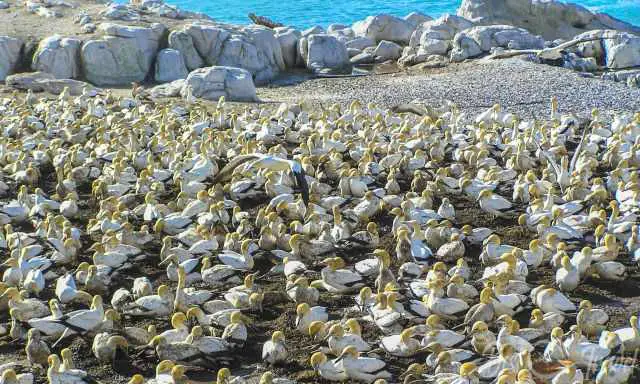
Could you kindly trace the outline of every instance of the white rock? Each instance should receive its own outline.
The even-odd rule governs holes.
[[[386,40],[395,42],[404,45],[408,45],[412,33],[415,28],[411,23],[403,19],[390,15],[383,14],[375,16],[368,16],[365,20],[354,23],[352,28],[356,35],[369,37],[378,42],[382,40]]]
[[[350,60],[351,64],[356,65],[361,65],[372,64],[376,62],[376,57],[370,52],[368,52],[364,51],[357,55],[353,56]]]
[[[598,63],[602,63],[606,67],[612,69],[619,69],[635,67],[640,67],[640,35],[635,35],[630,33],[611,30],[592,30],[573,37],[575,41],[584,40],[586,41],[568,49],[572,52],[583,58],[594,58]]]
[[[378,44],[373,53],[377,61],[397,60],[401,56],[402,52],[402,47],[394,42],[383,40]]]
[[[104,17],[112,20],[129,21],[136,21],[140,20],[140,14],[135,10],[126,5],[122,4],[118,4],[112,3],[104,10],[100,14]]]
[[[217,66],[212,66],[198,69],[190,73],[185,81],[181,91],[182,98],[194,97],[217,101],[222,95],[229,101],[257,101],[256,90],[252,78],[251,73],[244,69],[231,67]]]
[[[603,46],[606,53],[606,67],[613,69],[618,69],[635,67],[640,66],[640,36],[623,32],[615,32],[612,37],[611,35],[613,31],[608,31],[609,38],[603,40]]]
[[[354,58],[353,57],[358,55],[362,53],[362,50],[357,49],[353,48],[347,48],[347,51],[350,58]]]
[[[455,35],[460,31],[474,26],[471,22],[461,17],[455,15],[445,14],[437,19],[428,21],[420,24],[412,34],[409,44],[410,49],[404,51],[398,63],[403,66],[411,66],[423,62],[433,55],[447,55],[452,45],[452,41]]]
[[[375,46],[376,44],[375,40],[371,38],[367,37],[356,37],[356,38],[345,43],[345,45],[348,49],[351,48],[355,49],[362,50],[368,47]]]
[[[183,56],[184,61],[189,71],[202,67],[205,65],[204,61],[195,48],[192,36],[188,33],[184,31],[172,31],[168,37],[168,46],[173,49],[179,51]]]
[[[351,73],[351,66],[348,53],[345,45],[339,41],[334,36],[326,35],[312,35],[308,37],[303,37],[300,41],[299,46],[301,57],[303,58],[307,68],[317,73]]]
[[[59,12],[55,10],[41,6],[35,9],[35,14],[42,17],[47,18],[51,18],[62,17],[63,15]]]
[[[158,85],[150,89],[149,93],[152,98],[160,98],[175,97],[180,96],[181,89],[182,89],[185,83],[185,79],[180,79],[172,82]]]
[[[77,22],[79,24],[82,26],[88,24],[92,22],[92,19],[90,15],[86,14],[81,14],[83,15],[79,15]]]
[[[287,68],[294,68],[296,65],[297,59],[298,41],[301,37],[301,32],[295,29],[291,28],[275,28],[276,33],[275,36],[280,44],[281,49],[284,62]]]
[[[354,32],[352,28],[339,24],[331,24],[327,30],[327,34],[337,37],[340,40],[344,42],[351,40],[356,37]]]
[[[453,62],[460,62],[465,60],[468,58],[472,58],[481,55],[483,52],[482,48],[476,40],[469,36],[464,34],[458,34],[453,42],[455,48],[451,50],[450,55],[450,60]]]
[[[315,34],[324,34],[325,32],[324,28],[323,28],[320,26],[315,26],[302,31],[302,36],[305,37]]]
[[[339,31],[350,28],[349,27],[349,26],[343,24],[339,24],[333,23],[335,24],[330,24],[327,28],[327,34],[332,34],[338,31]]]
[[[231,33],[224,29],[216,26],[196,24],[189,24],[183,28],[183,31],[191,36],[195,49],[207,65],[215,65],[221,53],[224,42],[230,37]],[[179,47],[171,47],[175,49]]]
[[[166,28],[160,24],[153,24],[150,28],[138,27],[130,27],[106,23],[99,27],[106,35],[103,39],[89,41],[84,44],[81,50],[82,65],[85,76],[91,83],[99,85],[127,85],[134,81],[143,81],[147,76],[159,46],[159,42]]]
[[[243,34],[233,34],[229,39],[224,42],[223,49],[220,56],[217,61],[217,65],[236,67],[242,68],[248,70],[254,77],[254,81],[258,84],[262,84],[266,83],[278,75],[279,72],[285,70],[285,65],[279,41],[276,39],[272,30],[263,26],[252,25],[242,29]]]
[[[591,57],[584,58],[580,57],[573,53],[568,53],[564,58],[563,67],[566,68],[581,72],[594,72],[598,70],[598,65],[595,58]]]
[[[211,66],[216,65],[237,67],[246,69],[254,76],[256,83],[264,83],[269,81],[281,71],[285,69],[285,65],[280,44],[274,35],[274,31],[265,27],[254,25],[237,30],[229,30],[209,25],[191,24],[184,27],[183,31],[187,33],[192,37],[193,45],[198,53],[204,60],[206,64]]]
[[[19,39],[7,36],[0,36],[0,81],[4,81],[7,76],[13,72],[20,59],[20,55],[23,43]]]
[[[164,83],[186,78],[189,73],[185,64],[183,56],[179,51],[172,49],[164,49],[159,51],[155,61],[155,74],[154,74],[156,82]]]
[[[81,26],[81,29],[83,33],[91,33],[95,32],[97,28],[95,24],[91,23],[88,23]]]
[[[505,24],[524,28],[549,40],[557,38],[569,38],[587,30],[600,29],[615,29],[628,31],[640,34],[640,28],[605,15],[599,14],[594,14],[583,6],[551,0],[463,0],[457,14],[471,20],[476,24],[489,25]]]
[[[418,26],[412,34],[409,45],[416,48],[420,45],[420,40],[427,38],[445,40],[452,40],[456,34],[461,31],[472,27],[474,25],[470,21],[455,15],[445,14],[437,19],[430,21],[428,21]]]
[[[78,78],[80,74],[80,68],[78,60],[80,48],[82,43],[79,39],[71,38],[64,38],[58,35],[56,35],[43,39],[39,44],[33,59],[31,67],[35,71],[47,72],[60,79]]]
[[[446,55],[451,47],[451,41],[432,38],[428,38],[428,36],[424,36],[424,37],[420,42],[420,46],[418,50],[419,54],[432,55]]]
[[[506,25],[493,25],[491,26],[478,26],[467,29],[456,34],[453,41],[453,48],[451,54],[451,62],[460,61],[478,56],[483,53],[490,52],[492,48],[525,49],[540,49],[544,48],[544,39],[540,36],[533,35],[524,29]]]
[[[429,16],[419,12],[411,12],[410,14],[406,15],[403,19],[409,22],[414,28],[423,23],[429,21],[433,20],[433,18]]]
[[[22,73],[8,76],[6,79],[6,85],[17,89],[26,90],[30,89],[35,92],[46,92],[54,94],[60,94],[64,88],[68,88],[70,95],[77,95],[82,94],[83,90],[99,91],[100,90],[85,82],[71,79],[56,79],[52,74],[43,72],[31,72],[27,73]]]

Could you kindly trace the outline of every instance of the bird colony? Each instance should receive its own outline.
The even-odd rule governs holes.
[[[605,115],[594,110],[587,118],[559,112],[556,100],[551,100],[551,114],[537,120],[522,119],[495,106],[476,116],[461,112],[453,102],[415,114],[417,107],[389,109],[359,103],[313,108],[302,104],[260,105],[201,104],[171,105],[89,92],[73,98],[65,91],[56,100],[17,95],[0,99],[0,209],[2,269],[0,296],[4,355],[14,353],[1,368],[1,384],[29,384],[46,380],[51,384],[78,384],[110,380],[131,383],[186,383],[203,376],[218,384],[237,383],[351,382],[380,383],[616,384],[637,381],[634,356],[640,345],[639,317],[626,311],[614,325],[606,297],[593,304],[588,287],[625,285],[638,278],[640,193],[640,114]]]

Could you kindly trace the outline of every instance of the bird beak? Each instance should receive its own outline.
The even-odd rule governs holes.
[[[169,264],[173,259],[173,257],[167,257],[158,264],[160,266],[165,266]]]

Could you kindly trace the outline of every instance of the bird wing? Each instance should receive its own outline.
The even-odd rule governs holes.
[[[557,180],[559,180],[560,179],[561,171],[555,160],[550,156],[548,152],[543,149],[538,141],[534,141],[543,155],[551,165],[556,175]],[[560,184],[561,192],[563,188]]]
[[[586,128],[583,130],[583,134],[581,140],[572,157],[570,164],[569,171],[569,175],[572,175],[575,169],[580,153],[582,150],[585,138],[586,138],[587,130]]]
[[[491,199],[490,201],[492,206],[495,210],[502,211],[508,210],[512,208],[512,204],[507,200],[501,196],[499,195],[492,195]]]
[[[215,183],[221,182],[228,181],[237,167],[248,162],[260,159],[262,157],[258,154],[248,154],[244,155],[236,156],[225,165],[214,178],[213,181]]]

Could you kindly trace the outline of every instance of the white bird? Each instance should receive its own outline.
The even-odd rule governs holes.
[[[334,360],[334,364],[339,368],[343,369],[347,377],[356,381],[360,381],[368,383],[372,383],[378,379],[391,379],[392,374],[386,370],[386,364],[384,361],[370,357],[360,357],[357,349],[353,346],[347,346],[338,357]]]
[[[222,182],[228,180],[233,175],[245,173],[253,169],[268,169],[272,171],[291,171],[295,178],[297,185],[301,190],[302,196],[305,204],[309,204],[309,189],[305,173],[300,163],[296,161],[279,158],[274,156],[257,153],[236,156],[223,167],[214,179],[214,183]]]
[[[262,360],[272,365],[287,361],[288,352],[286,346],[284,333],[281,331],[275,331],[272,335],[271,339],[265,342],[262,349]]]
[[[483,210],[495,216],[502,217],[506,217],[511,212],[513,204],[501,196],[493,193],[490,189],[484,189],[479,193],[477,200],[482,210]]]

